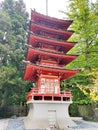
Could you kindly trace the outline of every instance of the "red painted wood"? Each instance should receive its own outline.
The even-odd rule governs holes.
[[[77,55],[66,55],[55,53],[51,53],[50,51],[42,50],[44,49],[39,49],[29,48],[28,51],[26,58],[27,61],[33,62],[37,62],[38,60],[39,54],[42,59],[42,56],[44,60],[46,56],[46,59],[49,59],[50,56],[52,60],[53,57],[55,61],[56,60],[57,63],[59,59],[59,65],[58,66],[62,65],[66,65],[72,61],[77,58]]]
[[[65,30],[70,26],[73,21],[74,20],[63,20],[51,17],[41,14],[33,10],[31,12],[31,20],[35,21],[35,22],[49,26],[53,28],[59,28]]]
[[[70,55],[66,54],[75,44],[75,42],[69,42],[67,41],[73,33],[73,31],[70,31],[66,29],[71,25],[72,21],[70,20],[62,20],[43,15],[36,12],[32,10],[31,13],[31,19],[29,28],[28,45],[28,49],[26,57],[26,63],[25,70],[23,78],[23,80],[27,81],[31,81],[35,82],[35,87],[28,93],[27,97],[27,101],[34,100],[61,101],[71,101],[72,99],[71,92],[67,91],[60,92],[60,81],[63,80],[67,79],[73,76],[78,73],[78,70],[68,69],[64,69],[64,66],[76,59],[77,55]]]
[[[62,91],[61,93],[57,94],[41,93],[42,92],[37,89],[33,89],[28,93],[27,98],[28,101],[33,100],[46,100],[47,99],[51,101],[52,99],[54,102],[55,98],[57,101],[71,101],[72,99],[71,92],[69,91]],[[36,98],[35,99],[35,97],[36,97]]]
[[[63,53],[67,53],[73,46],[74,48],[75,42],[73,42],[61,41],[54,39],[50,39],[46,37],[41,37],[41,36],[30,33],[29,35],[28,44],[28,45],[32,45],[30,46],[37,48],[41,48],[43,44],[46,45],[50,46],[50,45],[58,47],[60,47],[60,51]]]
[[[27,64],[26,67],[24,75],[23,80],[32,81],[36,81],[37,79],[36,75],[37,77],[37,72],[38,70],[41,71],[41,74],[45,75],[58,76],[59,78],[59,75],[61,80],[67,79],[73,76],[78,73],[78,70],[72,70],[66,69],[62,69],[51,67],[38,66],[31,64]]]
[[[52,38],[60,40],[68,40],[68,38],[70,38],[73,33],[73,31],[69,31],[69,30],[64,31],[57,29],[50,28],[48,27],[42,26],[38,24],[32,23],[34,24],[30,24],[30,31],[41,36],[44,36],[52,39]]]

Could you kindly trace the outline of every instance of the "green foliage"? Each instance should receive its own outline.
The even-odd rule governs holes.
[[[76,78],[75,79],[73,78],[66,81],[66,84],[63,80],[63,84],[62,82],[61,85],[62,90],[70,90],[72,92],[73,98],[73,103],[80,104],[87,104],[91,103],[90,98],[91,97],[89,97],[83,93],[83,91],[77,86],[79,86],[78,83],[81,84],[81,82],[84,82],[82,81],[83,79],[81,81],[81,75],[80,77],[80,81],[78,78],[78,74],[77,77],[75,75]],[[83,83],[86,84],[87,84],[87,82],[87,81]],[[83,77],[84,79],[84,76]]]
[[[72,90],[73,94],[73,99],[76,103],[83,104],[83,103],[86,104],[91,102],[91,100],[90,96],[84,94],[83,90],[78,89],[79,84],[80,85],[84,87],[84,88],[89,85],[93,85],[96,83],[92,80],[94,77],[95,76],[91,73],[93,68],[98,68],[98,29],[98,2],[94,3],[89,3],[89,0],[70,0],[69,5],[69,12],[66,13],[66,14],[68,17],[68,19],[73,19],[73,22],[70,28],[75,31],[74,35],[68,40],[71,41],[76,41],[78,42],[72,50],[67,53],[71,54],[69,53],[73,54],[75,53],[79,54],[78,58],[65,67],[70,68],[80,68],[81,70],[79,73],[72,78],[67,80],[65,85],[65,82],[63,82],[62,88],[64,89],[66,88]],[[90,93],[90,88],[87,89],[88,93]],[[79,92],[81,91],[82,93]],[[64,13],[66,12],[62,12]]]
[[[11,82],[12,77],[14,77],[16,73],[16,68],[11,66],[2,66],[0,70],[0,88],[2,89],[4,85],[13,84],[12,80]]]
[[[24,2],[23,4],[23,0],[17,0],[19,1],[13,0],[5,0],[0,4],[2,5],[0,9],[0,68],[1,66],[0,71],[0,99],[1,107],[6,106],[7,104],[11,105],[12,104],[18,104],[25,103],[26,93],[26,85],[28,84],[23,82],[21,78],[23,74],[24,65],[22,61],[23,61],[25,52],[24,48],[25,48],[26,37],[26,33],[28,17],[28,13],[26,12],[26,8]]]
[[[77,61],[73,63],[80,67],[81,64],[82,68],[84,67],[88,67],[87,66],[92,68],[93,67],[98,67],[97,59],[98,55],[98,21],[97,23],[98,19],[98,3],[92,4],[90,4],[88,0],[72,0],[70,1],[69,10],[71,11],[67,12],[67,14],[69,19],[73,19],[74,21],[71,27],[75,32],[75,33],[71,39],[70,40],[76,41],[79,43],[69,52],[72,53],[79,53],[77,54],[82,55],[76,60]]]
[[[0,31],[6,31],[11,29],[11,23],[10,18],[8,14],[8,13],[3,10],[0,10]]]
[[[78,87],[74,87],[72,90],[73,100],[74,103],[82,105],[80,104],[87,104],[91,103],[90,98],[85,95]]]
[[[22,78],[16,77],[11,81],[13,82],[13,86],[11,86],[10,93],[7,99],[8,106],[9,105],[13,105],[11,104],[16,105],[24,104],[26,99],[26,88],[24,88],[25,84],[21,79]]]

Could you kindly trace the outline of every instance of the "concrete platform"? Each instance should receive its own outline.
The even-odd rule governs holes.
[[[68,109],[69,105],[73,102],[69,101],[44,101],[46,100],[42,101],[43,100],[39,101],[38,101],[32,100],[27,102],[29,107],[29,111],[28,115],[25,119],[24,122],[26,130],[27,129],[47,129],[51,128],[54,129],[52,128],[59,129],[64,129],[68,127],[68,126],[73,127],[71,126],[76,126],[76,125],[71,119],[69,115]]]

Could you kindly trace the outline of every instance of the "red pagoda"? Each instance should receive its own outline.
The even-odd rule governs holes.
[[[71,103],[72,103],[72,99],[71,92],[69,91],[60,91],[60,82],[73,76],[79,72],[77,70],[69,69],[65,69],[65,65],[69,64],[72,61],[78,56],[76,55],[70,55],[66,53],[75,45],[75,42],[69,42],[67,41],[71,36],[74,32],[70,30],[67,30],[70,25],[71,25],[73,21],[71,20],[64,20],[58,19],[43,15],[33,10],[31,12],[31,19],[29,29],[29,34],[27,47],[28,49],[25,62],[26,65],[23,80],[28,81],[32,81],[34,85],[33,86],[30,92],[28,93],[27,98],[27,103],[29,107],[29,113],[25,121],[25,125],[27,129],[38,128],[52,128],[63,129],[67,126],[74,124],[71,120],[68,113],[68,108]]]

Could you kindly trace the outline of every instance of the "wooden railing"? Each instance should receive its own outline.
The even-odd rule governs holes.
[[[40,90],[33,88],[35,89],[33,89],[28,93],[27,97],[27,101],[34,100],[43,100],[56,101],[72,101],[72,96],[70,91],[62,91],[59,93],[54,94],[56,93],[45,93]]]

